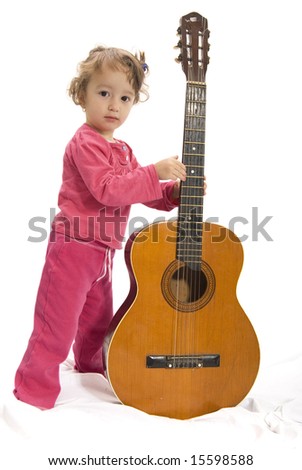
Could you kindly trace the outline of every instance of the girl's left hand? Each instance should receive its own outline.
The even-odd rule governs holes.
[[[174,185],[172,194],[172,198],[174,199],[178,199],[180,195],[180,182],[181,181],[177,180]]]

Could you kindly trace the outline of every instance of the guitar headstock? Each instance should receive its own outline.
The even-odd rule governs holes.
[[[209,60],[208,54],[209,46],[208,40],[210,33],[208,29],[208,20],[197,13],[193,12],[183,16],[180,20],[180,26],[176,32],[182,36],[177,46],[182,50],[177,60],[177,61],[182,63],[182,67],[188,81],[205,82],[206,71]]]

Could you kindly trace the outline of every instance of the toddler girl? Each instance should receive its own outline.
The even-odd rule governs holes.
[[[58,201],[60,211],[54,219],[35,307],[33,330],[26,351],[16,374],[14,394],[19,400],[43,409],[53,408],[60,391],[59,366],[67,358],[72,344],[76,369],[80,372],[95,372],[103,374],[102,345],[107,328],[113,316],[111,275],[112,263],[115,249],[121,249],[131,204],[142,203],[155,208],[168,211],[176,207],[179,194],[179,180],[185,180],[185,166],[174,156],[143,167],[139,165],[128,144],[114,137],[115,130],[125,122],[134,104],[140,100],[140,94],[145,92],[144,80],[147,69],[143,55],[137,58],[124,49],[97,47],[91,51],[86,59],[80,63],[78,74],[70,83],[69,93],[75,103],[83,108],[87,121],[78,129],[66,148],[63,163],[63,176]],[[173,180],[164,183],[159,180]]]

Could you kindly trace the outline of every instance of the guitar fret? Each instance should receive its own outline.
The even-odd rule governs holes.
[[[181,248],[182,254],[184,257],[187,253],[188,255],[190,250],[192,253],[190,254],[193,254],[193,251],[195,251],[195,255],[196,253],[201,251],[200,247],[197,247],[196,242],[192,241],[188,241],[185,243],[183,248]]]
[[[193,252],[200,251],[200,247],[196,246],[196,243],[188,242],[184,244],[182,245],[184,246],[179,247],[179,250],[182,251],[186,252],[189,251]]]
[[[201,197],[201,196],[205,195],[203,193],[204,187],[197,185],[199,186],[194,185],[188,186],[190,185],[186,185],[182,187],[182,189],[181,193],[184,194],[184,192],[183,191],[188,188],[188,192],[187,196],[193,195],[197,195]],[[199,182],[193,182],[197,184]]]
[[[203,198],[203,195],[198,195],[184,194],[183,196],[186,200],[187,204],[189,202],[189,198],[194,197],[194,199]],[[200,201],[200,204],[198,204],[199,207],[203,207],[202,201]],[[199,201],[193,201],[195,202],[194,206],[196,207],[196,203]]]
[[[193,239],[193,242],[192,239],[193,238],[187,237],[186,241],[179,247],[179,249],[184,250],[199,250],[200,248],[201,247],[197,246]],[[197,235],[199,236],[195,238],[202,239],[202,237],[201,235]]]
[[[203,153],[197,153],[183,152],[183,160],[185,159],[187,163],[187,165],[196,166],[200,166],[204,167],[204,160],[205,154]]]
[[[188,211],[190,212],[183,212],[181,215],[183,221],[186,217],[191,217],[192,215],[192,210]],[[194,214],[194,218],[195,216],[197,217],[202,221],[203,214],[202,212],[198,214]],[[193,206],[194,208],[197,206]],[[183,204],[182,205],[183,207]]]
[[[180,203],[181,209],[183,208],[184,209],[191,207],[194,208],[194,209],[191,209],[190,208],[189,213],[182,214],[184,217],[185,219],[185,215],[190,216],[198,217],[198,218],[202,220],[203,212],[202,213],[203,206],[198,205],[198,206],[195,204],[193,205],[185,203]],[[193,210],[196,209],[197,209],[197,207],[201,209],[200,213],[193,212],[195,211]]]
[[[198,153],[188,153],[186,152],[182,155],[187,156],[205,156],[204,154]]]
[[[183,216],[185,217],[183,219],[178,221],[178,223],[179,225],[184,224],[190,224],[192,227],[193,223],[195,227],[196,224],[202,225],[203,223],[203,221],[201,216],[200,214],[197,218],[200,220],[196,220],[194,215],[193,219],[189,214],[188,217]]]
[[[196,255],[199,255],[201,250],[198,247],[197,249],[195,244],[195,248],[191,243],[191,247],[188,249],[192,252],[190,254],[186,249],[182,249],[180,253],[179,254],[183,256],[192,257],[196,257]]]
[[[195,259],[193,259],[197,256],[195,255],[187,255],[187,254],[184,256],[180,254],[180,256],[181,256],[186,259],[183,259],[183,261],[190,261],[190,263],[193,262],[195,262]],[[197,261],[200,262],[200,261],[201,260]]]
[[[189,221],[187,222],[184,221],[180,223],[180,225],[185,223],[189,224],[189,230],[194,231],[202,231],[202,228],[195,227],[195,225],[200,224],[202,224],[202,222],[194,222],[194,227],[192,226],[192,222]]]
[[[193,256],[194,252],[195,254],[195,255],[201,251],[200,247],[196,246],[196,243],[195,243],[191,241],[189,243],[188,241],[181,247],[180,247],[178,251],[180,251],[182,255],[189,254],[189,250]]]
[[[188,80],[187,84],[188,83],[190,86],[191,84],[194,85],[196,87],[205,88],[206,83],[205,82],[197,81]]]
[[[193,228],[195,229],[190,232],[192,233],[188,232],[187,237],[188,238],[197,238],[199,240],[203,239],[201,238],[203,237],[199,234],[202,233],[202,229]],[[193,235],[193,237],[191,236],[189,235]]]
[[[180,205],[185,206],[192,207],[196,208],[196,204],[183,203]],[[198,206],[202,208],[204,206],[202,205]]]
[[[205,114],[187,114],[184,116],[188,117],[197,118],[204,118],[206,117]]]
[[[190,251],[195,252],[195,254],[199,254],[200,253],[200,249],[195,247],[191,247],[190,249],[189,247]],[[187,249],[185,248],[181,248],[180,250],[179,248],[180,254],[184,254],[183,255],[187,253]],[[194,256],[194,254],[191,254],[191,256]],[[185,253],[182,253],[183,252]]]
[[[190,113],[186,113],[185,116],[186,117],[200,118],[204,118],[207,117],[203,114],[193,113],[194,114]]]
[[[195,186],[191,185],[190,187],[190,185],[186,185],[185,188],[185,189],[188,188],[192,188],[203,189],[199,186]]]
[[[184,143],[187,144],[197,144],[197,145],[201,144],[205,144],[205,142],[195,142],[191,140],[184,140]]]
[[[206,104],[206,101],[204,100],[192,99],[191,98],[190,103],[194,102],[192,103],[197,103]]]
[[[193,168],[204,168],[204,165],[193,165],[187,164],[186,166],[190,168],[192,167]]]
[[[202,225],[203,223],[201,215],[196,218],[201,220],[196,220],[194,215],[193,219],[190,215],[187,217],[185,217],[177,223],[179,223],[179,225],[184,224],[188,224],[195,227],[196,224]]]
[[[195,153],[193,153],[189,151],[185,151],[187,152],[183,152],[183,156],[187,158],[188,159],[190,159],[190,163],[195,163],[193,162],[200,163],[200,159],[202,161],[200,157],[204,158],[205,154],[200,152],[200,153],[193,152]],[[194,160],[194,158],[191,157],[196,157],[196,160]]]
[[[191,224],[192,226],[192,221],[188,220],[183,220],[178,223],[180,224]],[[193,223],[196,224],[203,224],[203,221],[195,221],[195,219]]]

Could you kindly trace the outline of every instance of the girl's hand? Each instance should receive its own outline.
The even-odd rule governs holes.
[[[206,180],[206,176],[204,176],[203,192],[203,195],[206,195],[207,185]]]
[[[185,166],[182,162],[178,161],[178,156],[175,156],[168,158],[155,163],[155,168],[157,172],[159,180],[175,180],[179,179],[184,182],[186,178],[186,170]]]
[[[178,199],[180,196],[180,182],[179,180],[175,182],[174,185],[172,194],[172,198],[174,199]]]

